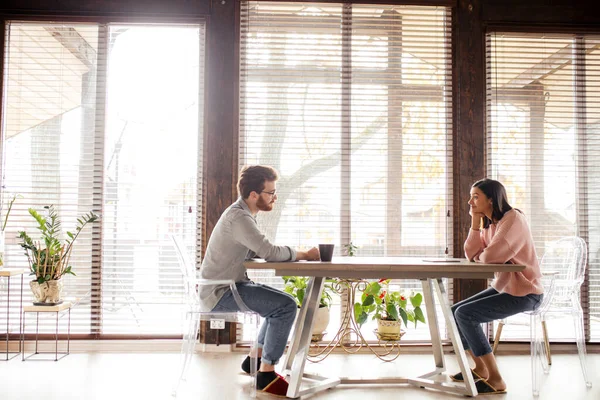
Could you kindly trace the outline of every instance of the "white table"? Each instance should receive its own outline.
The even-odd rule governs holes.
[[[442,278],[482,279],[493,277],[494,272],[516,272],[524,270],[525,266],[510,264],[482,264],[462,260],[426,258],[388,257],[335,257],[331,262],[314,261],[281,262],[248,261],[243,264],[249,269],[274,269],[277,276],[295,275],[311,277],[301,309],[295,324],[290,344],[283,366],[285,371],[289,376],[288,398],[296,398],[331,388],[341,384],[399,384],[403,383],[471,396],[478,396],[464,349],[461,342],[443,283]],[[417,279],[421,280],[431,338],[435,369],[427,374],[410,378],[391,378],[365,379],[345,377],[337,377],[329,378],[305,372],[306,357],[309,349],[313,324],[326,277],[376,279],[384,278],[397,279]],[[462,374],[466,379],[464,383],[435,381],[433,378],[445,372],[445,364],[433,293],[437,294],[446,325]],[[317,383],[302,390],[301,385],[304,378]]]
[[[7,281],[7,290],[6,313],[6,348],[5,357],[1,361],[7,361],[17,356],[21,351],[21,343],[19,340],[19,351],[15,353],[10,357],[9,347],[10,315],[10,299],[11,277],[19,276],[21,277],[20,298],[20,304],[19,309],[22,307],[23,301],[23,276],[30,272],[29,269],[17,268],[0,268],[0,278],[5,277]],[[19,336],[20,338],[21,321],[19,321]],[[21,312],[19,310],[19,315],[21,316]]]

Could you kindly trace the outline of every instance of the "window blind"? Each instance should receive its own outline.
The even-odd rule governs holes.
[[[356,4],[261,2],[242,2],[240,58],[240,119],[239,164],[272,164],[279,172],[277,205],[272,212],[258,214],[259,225],[269,238],[279,244],[308,248],[321,243],[335,243],[335,255],[344,255],[344,246],[351,242],[356,245],[360,256],[402,256],[443,255],[451,246],[449,213],[452,194],[451,165],[452,161],[450,8]],[[281,278],[254,273],[254,279],[282,288]],[[396,282],[402,290],[421,289],[418,281]]]
[[[600,236],[599,165],[600,91],[600,36],[572,34],[509,33],[494,32],[487,35],[487,168],[489,176],[505,184],[511,204],[525,212],[529,220],[539,257],[542,257],[545,244],[564,236],[579,235],[589,244],[588,275],[582,291],[582,303],[585,314],[586,337],[594,341],[600,340]],[[567,319],[548,321],[549,339],[573,341],[575,337],[572,323]],[[528,329],[506,326],[501,339],[520,339],[529,337]]]
[[[85,228],[75,243],[71,264],[77,277],[65,277],[64,297],[82,300],[73,311],[71,332],[81,337],[148,336],[181,334],[183,283],[169,234],[179,234],[192,249],[201,243],[199,216],[201,205],[202,126],[203,122],[204,24],[167,26],[163,25],[81,24],[24,22],[7,23],[5,54],[5,86],[3,124],[3,195],[5,203],[13,192],[23,196],[15,202],[7,226],[7,266],[26,267],[26,259],[16,240],[17,230],[25,229],[36,238],[35,221],[26,211],[30,207],[42,212],[45,205],[53,204],[61,215],[63,232],[75,229],[77,216],[92,210],[102,215],[100,222]],[[13,300],[11,311],[19,321],[18,303]],[[32,301],[26,285],[24,302]]]

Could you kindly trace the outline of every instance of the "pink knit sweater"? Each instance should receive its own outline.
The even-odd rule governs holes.
[[[500,221],[480,231],[471,229],[464,245],[465,254],[468,259],[477,262],[492,264],[501,264],[508,263],[526,265],[525,271],[517,272],[507,272],[495,273],[495,278],[490,285],[499,292],[521,297],[530,294],[543,294],[543,287],[541,281],[541,273],[531,233],[525,217],[521,212],[514,209],[507,212]]]

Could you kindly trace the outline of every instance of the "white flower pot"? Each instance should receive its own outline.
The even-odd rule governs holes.
[[[329,307],[319,307],[317,310],[316,316],[311,333],[314,335],[319,335],[323,333],[326,329],[329,323],[330,319]]]
[[[330,319],[329,307],[319,307],[316,314],[311,333],[312,337],[312,341],[318,341],[322,340],[325,331],[329,323]],[[299,314],[300,308],[297,309]]]
[[[380,340],[398,340],[402,337],[405,332],[401,330],[401,321],[393,321],[387,320],[377,319],[378,328],[376,333]]]
[[[30,286],[35,299],[34,304],[37,305],[54,305],[62,303],[62,295],[63,283],[61,279],[57,280],[53,280],[47,281],[41,284],[34,280],[30,282]]]

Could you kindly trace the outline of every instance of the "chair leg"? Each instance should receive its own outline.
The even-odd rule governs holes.
[[[541,323],[540,315],[532,314],[530,316],[530,334],[531,366],[532,388],[532,395],[537,398],[540,393],[541,374],[540,373],[540,363],[543,369],[545,357],[540,353],[544,353],[544,345],[541,341],[540,333]]]
[[[578,352],[579,357],[582,371],[585,383],[588,388],[592,387],[592,382],[588,378],[586,363],[586,352],[585,337],[583,319],[583,313],[579,304],[577,304],[579,309],[578,311],[574,311],[572,314],[575,326],[576,336]]]
[[[254,357],[256,358],[251,359],[250,374],[252,379],[250,389],[250,398],[257,398],[257,385],[258,371],[257,369],[258,357]],[[260,328],[260,316],[257,314],[253,314],[249,317],[253,327],[253,336],[252,345],[254,350],[258,351],[258,339]]]
[[[547,361],[548,365],[552,365],[551,351],[550,348],[548,336],[546,321],[542,320],[542,326],[544,341],[546,352]]]
[[[495,356],[499,342],[504,324],[503,322],[499,322],[496,332],[492,352]]]
[[[200,321],[200,316],[198,312],[192,312],[187,313],[186,320],[186,324],[184,332],[180,358],[180,369],[176,379],[176,381],[172,391],[172,396],[177,397],[178,390],[182,381],[185,379],[194,352],[196,340],[198,333]]]

